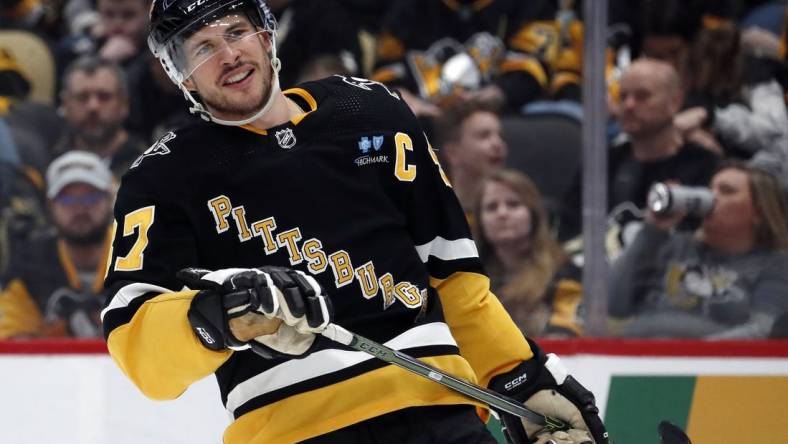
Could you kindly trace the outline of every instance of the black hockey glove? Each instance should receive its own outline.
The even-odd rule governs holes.
[[[315,279],[299,271],[278,267],[264,267],[257,269],[227,269],[210,272],[206,270],[186,269],[179,271],[178,278],[190,288],[203,290],[193,299],[188,315],[189,320],[197,336],[205,346],[213,350],[228,348],[236,350],[249,349],[266,358],[300,357],[308,354],[315,341],[315,333],[321,332],[330,322],[332,314],[330,302]],[[233,331],[240,336],[239,330],[257,332],[262,328],[266,333],[252,333],[253,339],[244,341],[237,338]]]
[[[591,438],[576,438],[569,442],[584,443],[609,444],[607,432],[599,416],[599,411],[595,404],[594,396],[570,375],[557,356],[553,354],[546,355],[535,342],[528,340],[535,357],[523,362],[510,372],[494,377],[490,383],[490,388],[498,392],[523,402],[528,408],[542,414],[563,420],[571,426],[573,435],[578,436],[578,431],[587,431]],[[498,412],[504,425],[507,437],[512,444],[520,444],[536,442],[543,433],[543,426],[528,421],[503,412]]]

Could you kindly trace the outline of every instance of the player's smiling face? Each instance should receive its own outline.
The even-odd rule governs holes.
[[[256,28],[244,14],[233,14],[224,17],[202,28],[184,42],[184,52],[190,72],[183,84],[189,89],[197,93],[212,114],[218,118],[228,120],[240,120],[248,117],[262,108],[271,89],[272,70],[268,54],[271,43],[269,34]]]

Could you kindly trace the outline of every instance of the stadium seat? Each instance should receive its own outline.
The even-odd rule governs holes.
[[[53,57],[48,47],[42,39],[29,32],[14,30],[2,30],[0,34],[0,46],[10,52],[31,83],[32,88],[28,99],[32,101],[51,105],[54,101],[55,75],[55,66]]]

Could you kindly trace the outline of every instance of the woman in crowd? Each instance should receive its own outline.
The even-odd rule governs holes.
[[[726,164],[713,176],[710,187],[715,199],[713,210],[704,218],[702,225],[694,234],[672,231],[685,215],[677,214],[661,217],[649,212],[646,217],[647,222],[634,241],[613,265],[609,309],[611,316],[628,319],[621,332],[622,336],[725,339],[764,338],[768,336],[776,318],[788,308],[788,203],[776,177],[760,169],[740,163],[732,162]]]
[[[511,170],[501,170],[492,174],[482,182],[475,206],[476,217],[475,238],[491,281],[491,287],[522,331],[528,336],[576,336],[582,334],[578,312],[582,294],[578,269],[569,262],[551,233],[545,209],[540,192],[528,177],[519,172]]]

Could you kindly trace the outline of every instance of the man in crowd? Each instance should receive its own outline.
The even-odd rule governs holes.
[[[116,177],[120,177],[143,150],[145,144],[125,129],[124,125],[129,112],[129,93],[124,72],[115,64],[96,57],[88,56],[77,60],[66,70],[60,95],[62,103],[61,109],[67,124],[66,132],[56,145],[53,151],[58,154],[71,150],[82,150],[92,152],[106,160]]]
[[[610,161],[610,206],[614,207],[624,202],[631,202],[640,208],[644,206],[649,188],[655,182],[673,181],[688,185],[706,186],[718,161],[718,156],[706,149],[684,139],[674,122],[674,117],[681,108],[683,97],[680,81],[676,70],[668,63],[651,59],[641,59],[633,63],[622,76],[620,83],[620,106],[617,118],[622,130],[630,139],[612,149]]]
[[[114,185],[111,173],[99,157],[91,153],[73,150],[53,161],[47,172],[47,190],[48,206],[57,234],[34,239],[25,244],[17,244],[7,271],[2,279],[4,289],[0,296],[0,338],[56,336],[92,337],[99,336],[99,311],[103,301],[100,295],[105,269]]]
[[[98,15],[97,22],[83,34],[68,38],[62,41],[56,51],[58,73],[63,73],[66,67],[79,57],[89,55],[95,55],[124,67],[131,66],[145,51],[145,38],[148,21],[149,0],[98,0],[95,2]]]
[[[487,174],[502,167],[506,160],[508,148],[503,138],[500,118],[496,107],[485,102],[473,101],[469,102],[458,102],[446,109],[444,113],[437,121],[437,130],[444,159],[447,163],[454,191],[467,214],[472,209],[478,187]]]

